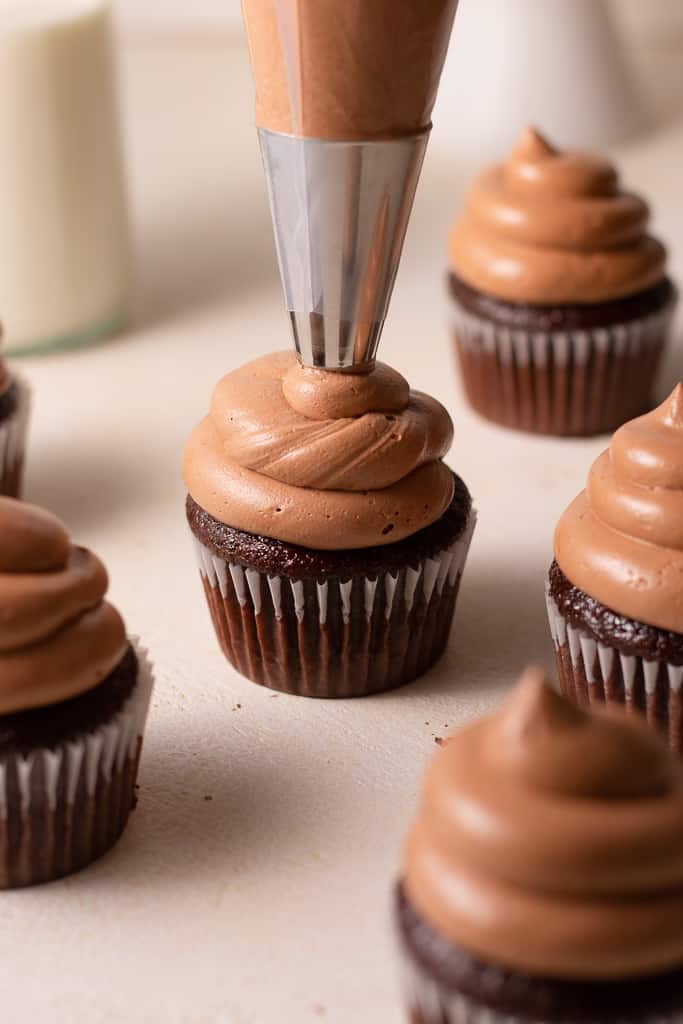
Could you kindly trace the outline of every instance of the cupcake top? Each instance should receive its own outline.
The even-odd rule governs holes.
[[[421,916],[438,932],[472,954],[506,968],[542,977],[609,980],[662,972],[683,965],[683,769],[644,720],[616,708],[590,714],[566,702],[550,688],[539,669],[528,669],[508,702],[498,712],[462,730],[439,751],[427,771],[421,806],[405,850],[404,883],[408,898]]]
[[[0,714],[4,715],[61,702],[92,689],[112,671],[125,654],[128,644],[123,622],[117,611],[104,600],[108,582],[106,570],[99,560],[86,549],[72,546],[64,528],[56,517],[44,510],[6,497],[0,497],[0,689]]]
[[[473,183],[463,216],[454,225],[448,242],[451,268],[467,285],[504,301],[534,305],[593,304],[634,296],[659,283],[665,274],[665,248],[647,233],[649,210],[643,199],[621,190],[616,169],[604,156],[575,151],[558,151],[534,129],[528,127],[505,162],[486,169]]]
[[[410,389],[402,375],[379,362],[368,374],[333,372],[301,366],[293,352],[279,352],[255,360],[225,376],[214,390],[210,413],[192,433],[184,455],[184,479],[191,497],[216,520],[247,532],[314,549],[355,549],[388,544],[404,539],[436,521],[450,505],[454,491],[453,475],[442,460],[452,441],[452,423],[444,407],[428,396]]]
[[[613,436],[609,449],[602,453],[590,469],[587,487],[561,516],[555,532],[555,558],[565,576],[578,588],[619,614],[657,628],[683,635],[683,384],[678,384],[667,400],[655,410],[623,425]]]

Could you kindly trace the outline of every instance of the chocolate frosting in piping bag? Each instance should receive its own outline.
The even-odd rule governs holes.
[[[429,128],[458,0],[422,0],[403,4],[392,0],[265,0],[242,0],[256,91],[256,123],[259,128],[311,138],[334,140],[368,140],[413,134]]]
[[[432,927],[471,953],[507,968],[537,975],[578,980],[626,978],[683,966],[683,768],[647,723],[618,709],[588,713],[567,703],[550,688],[539,669],[529,669],[512,696],[497,713],[468,726],[446,743],[427,770],[420,809],[405,849],[404,884],[412,904]]]
[[[210,414],[192,433],[185,452],[184,481],[193,499],[216,519],[241,530],[316,549],[352,549],[394,543],[433,523],[449,508],[454,488],[452,473],[442,461],[452,441],[452,423],[446,410],[433,398],[411,390],[400,374],[380,363],[368,374],[335,373],[301,366],[293,353],[283,352],[260,358],[227,375],[214,390]]]
[[[679,384],[659,408],[622,426],[613,437],[609,448],[596,460],[590,471],[587,489],[579,495],[560,518],[555,535],[555,558],[566,577],[576,586],[617,613],[655,627],[683,634],[683,384]]]
[[[0,714],[8,714],[61,702],[95,687],[114,669],[125,653],[128,644],[124,625],[117,611],[103,599],[109,582],[105,568],[91,552],[71,545],[67,534],[59,520],[44,510],[7,498],[0,498],[0,697]]]
[[[390,0],[242,0],[256,90],[256,114],[284,292],[296,349],[305,364],[333,369],[373,364],[398,266],[430,128],[430,119],[458,0],[423,0],[419,3],[400,3]]]
[[[660,282],[665,273],[666,249],[646,232],[649,216],[648,206],[641,198],[621,190],[615,166],[599,155],[575,151],[558,151],[534,129],[527,129],[506,161],[484,171],[473,184],[463,216],[454,224],[449,241],[450,264],[457,275],[470,286],[506,301],[539,305],[596,303],[634,295]]]

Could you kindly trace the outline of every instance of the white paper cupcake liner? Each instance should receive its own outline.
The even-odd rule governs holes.
[[[51,880],[80,869],[101,855],[115,843],[124,829],[134,802],[134,790],[144,730],[154,682],[153,669],[146,650],[135,638],[130,638],[138,659],[138,679],[130,697],[110,722],[79,738],[50,748],[35,749],[25,756],[17,754],[5,755],[0,758],[0,888],[24,886]]]
[[[548,1024],[539,1017],[524,1016],[501,1012],[477,1002],[464,994],[447,990],[430,977],[412,958],[409,951],[402,948],[400,956],[400,971],[402,995],[410,1024]],[[611,1024],[677,1024],[683,1024],[683,1013],[666,1016],[644,1016],[627,1020],[611,1019]],[[592,1019],[588,1015],[580,1021],[565,1020],[562,1024],[605,1024],[601,1018]]]
[[[31,392],[29,386],[20,378],[13,374],[13,380],[17,390],[17,407],[11,415],[0,421],[0,494],[11,497],[20,497],[31,404]]]
[[[683,754],[683,667],[620,652],[618,649],[595,640],[592,636],[573,625],[563,616],[546,585],[546,602],[562,692],[570,699],[579,704],[614,702],[643,713],[654,726],[665,732],[673,749]]]
[[[456,301],[452,302],[452,322],[465,390],[470,404],[485,417],[515,429],[562,436],[589,436],[613,431],[625,421],[643,413],[651,399],[655,377],[676,304],[676,298],[654,315],[612,326],[578,330],[534,331],[507,328],[473,314]]]
[[[361,696],[403,684],[426,670],[440,656],[447,641],[459,586],[477,519],[473,510],[461,536],[448,548],[410,568],[341,580],[336,578],[295,580],[286,576],[270,575],[223,560],[193,537],[199,567],[216,631],[224,653],[239,671],[256,682],[291,693],[308,696],[333,697]]]

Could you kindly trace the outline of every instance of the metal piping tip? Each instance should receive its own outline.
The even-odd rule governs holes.
[[[430,131],[413,136],[379,141],[328,141],[258,130],[270,201],[280,271],[296,349],[303,364],[335,370],[369,367],[374,362],[400,260],[407,226]]]

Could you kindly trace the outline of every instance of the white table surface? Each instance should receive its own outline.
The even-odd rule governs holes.
[[[205,46],[136,45],[122,55],[139,273],[138,323],[126,338],[90,351],[23,363],[36,391],[27,496],[61,514],[77,540],[92,546],[111,568],[111,596],[150,648],[159,673],[142,761],[140,802],[124,838],[111,854],[76,877],[52,885],[0,896],[0,996],[4,1020],[67,1024],[295,1024],[323,1020],[333,1024],[396,1024],[401,1019],[388,920],[389,894],[422,772],[438,735],[495,705],[529,659],[553,666],[542,599],[555,517],[578,490],[604,441],[568,442],[529,439],[484,424],[466,410],[456,379],[445,324],[443,245],[445,228],[458,203],[462,174],[436,146],[427,160],[381,354],[413,382],[443,400],[456,420],[451,463],[469,484],[481,513],[448,651],[438,668],[402,691],[356,702],[318,702],[275,695],[244,680],[227,666],[214,639],[186,533],[179,465],[183,441],[206,409],[213,382],[243,360],[289,343],[251,114],[251,94],[245,53],[209,41]],[[674,271],[683,272],[683,205],[680,198],[683,121],[670,118],[653,137],[622,152],[626,177],[655,198],[658,229],[675,246]],[[683,373],[680,349],[664,370],[662,389]]]

